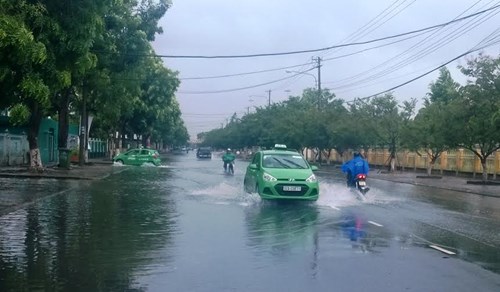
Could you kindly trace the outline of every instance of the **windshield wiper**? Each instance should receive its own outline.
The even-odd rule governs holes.
[[[298,168],[303,169],[305,168],[301,165],[291,160],[287,159],[284,158],[283,160],[297,167]]]
[[[276,161],[285,168],[290,168],[290,166],[284,163],[280,160],[274,157],[272,157],[274,161],[275,160]]]

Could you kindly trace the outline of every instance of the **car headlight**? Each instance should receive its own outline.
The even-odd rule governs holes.
[[[264,173],[263,176],[263,180],[268,182],[272,182],[277,181],[277,179],[269,174],[268,173]]]
[[[310,183],[318,181],[317,180],[317,179],[315,175],[313,174],[311,174],[306,180],[306,182]]]

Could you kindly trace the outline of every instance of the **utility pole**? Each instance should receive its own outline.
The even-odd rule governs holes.
[[[318,94],[317,99],[318,97],[317,103],[318,111],[321,111],[322,92],[321,87],[321,60],[323,60],[319,57],[318,57],[314,60],[317,62],[318,76],[317,86],[318,88]],[[319,162],[320,166],[322,162],[322,150],[320,146],[319,148]]]
[[[321,106],[322,91],[321,86],[321,63],[322,59],[319,57],[315,58],[315,60],[317,63],[318,74],[318,78],[317,82],[318,82],[317,86],[318,92],[318,108],[322,107]]]
[[[268,94],[268,105],[270,108],[271,102],[271,90],[267,90]]]

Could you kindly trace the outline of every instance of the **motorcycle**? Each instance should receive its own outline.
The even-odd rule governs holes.
[[[365,195],[370,189],[371,188],[367,187],[366,178],[367,178],[366,174],[357,174],[355,180],[355,187],[360,191],[362,195]]]
[[[232,175],[234,175],[234,161],[230,162],[228,162],[226,166],[225,165],[224,170],[225,174]]]

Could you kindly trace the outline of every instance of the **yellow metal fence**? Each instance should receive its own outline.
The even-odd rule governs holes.
[[[433,171],[449,172],[482,173],[482,167],[479,159],[472,151],[462,149],[443,152],[439,159],[434,163]],[[413,169],[426,169],[431,160],[426,153],[420,153],[420,155],[415,152],[407,151],[402,151],[397,153],[396,168]],[[389,164],[390,152],[386,149],[374,149],[363,153],[365,157],[371,165],[380,166],[385,166]],[[490,155],[487,160],[487,173],[495,176],[500,175],[500,150]],[[330,155],[330,160],[338,163],[342,163],[342,157],[336,151],[332,151]],[[343,160],[351,159],[351,153],[346,153]]]

